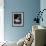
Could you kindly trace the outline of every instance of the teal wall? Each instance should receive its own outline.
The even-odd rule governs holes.
[[[46,10],[43,12],[42,18],[43,16],[43,23],[41,20],[40,25],[41,25],[46,27]],[[46,0],[41,0],[40,3],[40,10],[43,11],[41,10],[46,9],[46,4]]]
[[[25,36],[30,30],[31,32],[32,26],[32,22],[34,17],[36,17],[36,16],[35,12],[39,11],[40,7],[40,0],[4,0],[4,33],[5,31],[4,36],[5,36],[4,39],[8,41],[17,41],[21,38]],[[20,11],[24,12],[24,27],[12,27],[12,12],[18,12],[16,11]]]

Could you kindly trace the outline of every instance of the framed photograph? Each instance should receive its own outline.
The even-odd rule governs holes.
[[[12,12],[12,26],[15,27],[23,27],[24,25],[24,12]]]

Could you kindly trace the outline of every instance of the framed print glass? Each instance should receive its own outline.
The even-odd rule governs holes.
[[[12,26],[15,27],[23,27],[24,25],[24,12],[12,12]]]

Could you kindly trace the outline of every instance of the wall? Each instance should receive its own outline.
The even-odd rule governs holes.
[[[46,17],[46,10],[43,12],[42,18],[43,16],[43,23],[41,20],[40,25],[41,25],[46,27],[46,19],[45,21]],[[46,4],[46,0],[41,0],[40,3],[40,7],[41,11],[44,9],[46,9]]]
[[[32,26],[32,21],[34,17],[36,17],[35,11],[36,12],[38,12],[40,8],[40,0],[4,0],[4,37],[5,35],[4,39],[8,41],[17,41],[21,38],[25,36],[30,30],[31,32]],[[12,12],[17,12],[15,11],[20,11],[24,12],[24,27],[12,27]]]

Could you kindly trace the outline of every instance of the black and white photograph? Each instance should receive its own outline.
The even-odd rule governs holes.
[[[16,27],[17,26],[24,26],[24,12],[13,12],[12,15],[12,26]]]

